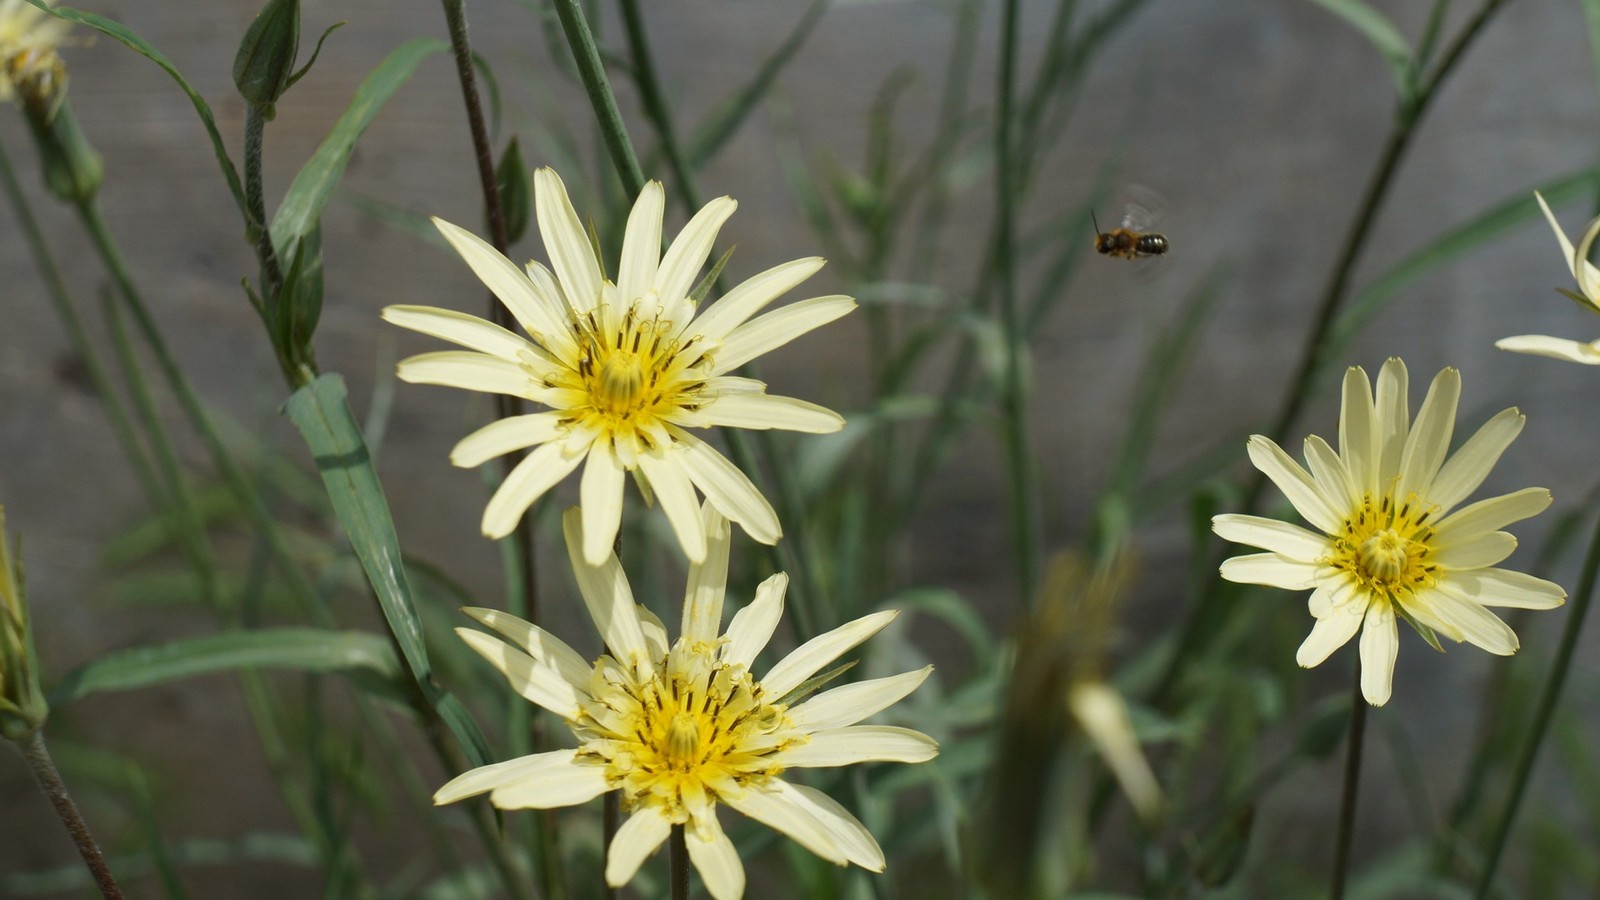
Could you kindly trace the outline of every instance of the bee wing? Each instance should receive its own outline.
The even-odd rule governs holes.
[[[1144,185],[1133,184],[1128,186],[1126,201],[1120,227],[1139,232],[1151,231],[1157,226],[1163,217],[1168,205],[1166,201],[1159,193]]]

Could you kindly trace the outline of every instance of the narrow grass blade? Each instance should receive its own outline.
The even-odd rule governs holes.
[[[1382,55],[1395,80],[1397,88],[1403,97],[1409,97],[1414,91],[1412,56],[1409,46],[1393,23],[1362,0],[1314,0],[1318,4],[1343,19],[1371,42]]]
[[[96,693],[133,690],[196,676],[249,669],[276,668],[316,672],[339,672],[367,670],[388,679],[399,677],[400,667],[389,644],[381,636],[365,632],[301,628],[286,628],[233,632],[114,652],[96,659],[68,674],[51,694],[51,705],[60,705]]]

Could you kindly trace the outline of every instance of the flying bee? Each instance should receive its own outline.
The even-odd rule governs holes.
[[[1103,255],[1131,260],[1164,255],[1169,251],[1169,242],[1165,235],[1150,230],[1153,223],[1153,214],[1144,206],[1131,202],[1127,207],[1119,227],[1102,233],[1092,210],[1091,217],[1095,232],[1095,251]]]

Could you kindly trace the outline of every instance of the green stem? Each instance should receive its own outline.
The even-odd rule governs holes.
[[[600,55],[591,30],[578,0],[555,0],[554,5],[586,92],[599,121],[606,147],[628,196],[636,197],[644,185],[645,179],[605,73]]]
[[[675,823],[671,828],[669,839],[669,865],[670,895],[673,900],[689,900],[689,869],[690,865],[687,851],[685,825]]]
[[[1467,49],[1506,0],[1487,0],[1446,50],[1432,75],[1422,81],[1408,98],[1401,99],[1393,127],[1342,246],[1328,282],[1318,303],[1314,324],[1305,341],[1289,392],[1268,436],[1281,446],[1309,399],[1313,383],[1330,362],[1321,351],[1336,318],[1356,266],[1369,239],[1375,221],[1418,126],[1445,79],[1454,70]],[[1167,697],[1193,652],[1210,634],[1209,623],[1225,617],[1225,602],[1235,594],[1219,579],[1213,579],[1182,625],[1173,651],[1152,695],[1159,702]],[[1241,507],[1246,513],[1255,510],[1265,489],[1266,476],[1258,471],[1247,488]],[[1226,544],[1218,549],[1215,560],[1219,564],[1228,549]]]
[[[267,222],[263,194],[262,164],[265,122],[265,114],[262,108],[251,105],[246,109],[244,148],[244,173],[247,213],[250,219],[248,225],[262,271],[263,303],[276,304],[284,281]]]
[[[52,304],[62,323],[74,353],[82,362],[99,400],[152,509],[159,510],[168,507],[168,500],[160,487],[149,459],[137,436],[137,431],[128,415],[68,293],[65,282],[34,216],[4,148],[0,145],[0,179],[34,257]]]
[[[1585,619],[1594,595],[1600,564],[1600,522],[1597,522],[1580,577],[1580,581],[1551,670],[1546,680],[1534,712],[1527,738],[1518,757],[1508,799],[1489,843],[1487,856],[1474,896],[1480,900],[1488,897],[1493,885],[1495,875],[1541,747],[1560,697]]]
[[[53,762],[40,732],[36,732],[20,747],[40,788],[53,805],[106,900],[121,900],[122,894],[97,843],[71,797]]]
[[[1361,689],[1361,666],[1358,661],[1354,667],[1351,700],[1352,708],[1342,795],[1336,839],[1335,857],[1330,889],[1330,900],[1340,900],[1344,895],[1354,830],[1354,822],[1358,795],[1360,768],[1368,706]]]
[[[1018,21],[1018,0],[1006,0],[1003,9],[999,87],[999,121],[996,131],[996,187],[997,193],[996,250],[998,259],[1000,306],[1007,349],[1003,405],[1007,464],[1011,497],[1012,527],[1019,573],[1019,595],[1029,604],[1038,583],[1040,550],[1037,476],[1029,447],[1028,394],[1026,383],[1026,339],[1022,331],[1017,293],[1014,251],[1015,173],[1011,166]]]

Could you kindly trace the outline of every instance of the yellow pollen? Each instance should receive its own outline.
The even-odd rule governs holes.
[[[1434,533],[1429,521],[1435,509],[1412,494],[1400,503],[1390,496],[1367,495],[1344,522],[1335,538],[1333,552],[1326,563],[1344,571],[1369,594],[1391,600],[1430,585],[1435,581],[1437,566],[1432,560],[1435,550],[1431,543]]]
[[[1357,550],[1357,561],[1375,580],[1391,581],[1399,577],[1405,568],[1408,555],[1407,548],[1408,542],[1390,529],[1385,530],[1366,539]]]
[[[696,761],[701,741],[701,733],[698,721],[691,713],[680,711],[673,716],[668,728],[666,740],[666,756],[671,762],[680,766],[692,765]]]

